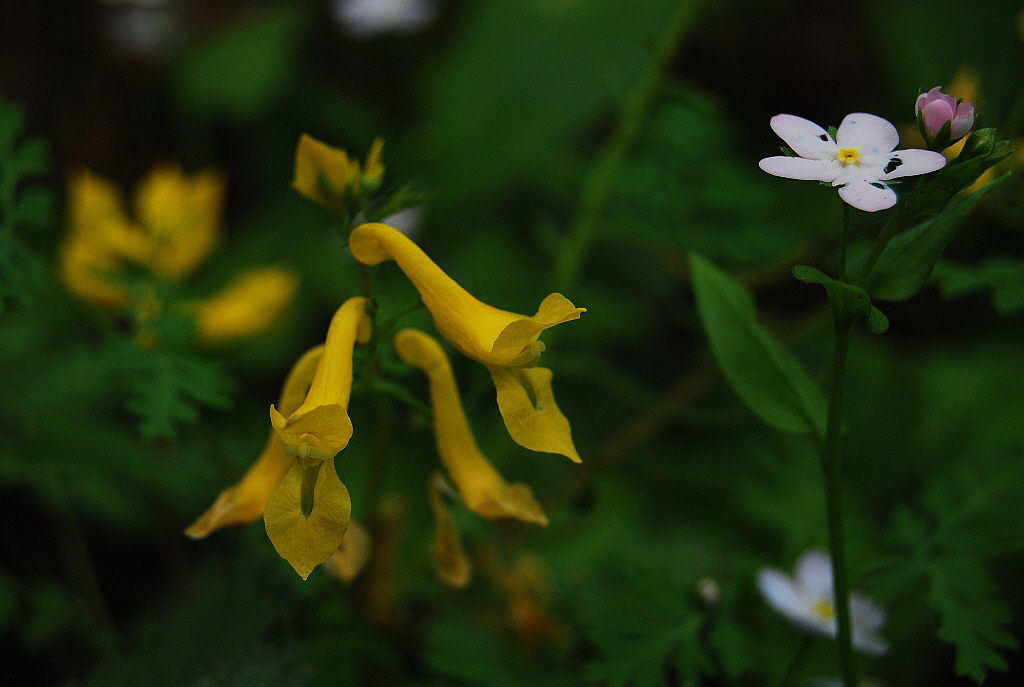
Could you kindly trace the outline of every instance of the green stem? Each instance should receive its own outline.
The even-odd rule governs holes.
[[[855,687],[857,683],[856,672],[853,656],[851,622],[849,604],[849,587],[842,516],[840,436],[842,424],[842,401],[852,319],[840,308],[835,314],[835,338],[831,385],[829,396],[825,443],[822,462],[826,494],[826,514],[833,573],[834,607],[838,627],[837,640],[841,673],[844,687]]]
[[[795,680],[798,671],[805,659],[813,639],[812,635],[807,634],[801,644],[793,658],[787,670],[779,684],[779,687],[790,687]]]
[[[552,279],[554,290],[567,291],[575,284],[595,236],[601,212],[620,168],[649,115],[669,64],[682,40],[693,23],[700,0],[680,0],[675,11],[656,48],[654,55],[632,91],[627,95],[611,137],[590,173],[582,190],[578,211],[563,248],[557,258]]]
[[[843,212],[839,254],[839,281],[847,282],[847,272],[846,268],[847,262],[847,249],[850,230],[850,223],[851,207],[848,203],[842,202]]]

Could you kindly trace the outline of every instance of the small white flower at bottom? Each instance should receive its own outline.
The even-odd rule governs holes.
[[[806,629],[826,636],[835,637],[837,633],[832,578],[832,564],[828,555],[820,550],[809,550],[797,561],[794,578],[775,568],[762,568],[758,575],[758,586],[767,603],[795,624]],[[879,655],[887,651],[888,643],[877,634],[885,620],[885,610],[854,591],[849,598],[853,646],[867,653]]]
[[[918,175],[938,170],[946,164],[946,158],[938,152],[915,149],[893,151],[899,142],[898,132],[892,124],[883,118],[868,113],[851,113],[844,118],[837,131],[835,139],[824,129],[809,120],[794,115],[780,114],[771,118],[771,127],[799,157],[775,156],[762,159],[758,164],[762,170],[776,176],[795,179],[827,182],[838,188],[839,195],[848,204],[859,209],[872,212],[888,208],[896,204],[897,196],[885,181],[900,177]]]

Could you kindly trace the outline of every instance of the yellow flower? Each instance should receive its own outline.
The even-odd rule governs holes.
[[[342,542],[338,549],[325,561],[325,567],[329,573],[344,584],[349,584],[357,577],[369,561],[371,550],[371,539],[367,528],[354,520],[350,520]]]
[[[395,348],[404,361],[421,368],[428,377],[436,441],[442,463],[469,509],[487,518],[513,517],[528,522],[546,525],[548,520],[529,487],[521,483],[509,484],[505,480],[481,453],[474,439],[459,397],[450,363],[437,341],[420,331],[413,329],[404,329],[395,336]]]
[[[372,145],[366,159],[365,171],[361,171],[360,163],[357,159],[349,157],[345,150],[331,147],[304,133],[300,138],[296,154],[293,187],[303,195],[340,213],[343,209],[346,196],[360,196],[364,191],[373,191],[380,186],[385,169],[381,161],[382,139],[376,139]]]
[[[368,223],[357,227],[350,236],[349,246],[357,261],[372,266],[392,258],[417,288],[440,333],[462,353],[488,366],[498,392],[499,408],[511,437],[521,445],[532,450],[559,453],[579,462],[579,457],[573,445],[568,421],[555,404],[550,384],[551,371],[540,369],[528,373],[527,369],[535,365],[545,345],[538,338],[545,329],[578,318],[585,309],[576,307],[561,294],[552,293],[543,300],[535,316],[526,316],[498,309],[476,299],[440,269],[413,241],[397,230],[384,224]]]
[[[119,276],[129,264],[140,265],[161,276],[178,279],[196,267],[211,251],[216,241],[223,200],[223,179],[209,170],[187,177],[178,166],[159,165],[141,183],[135,195],[135,220],[127,216],[120,193],[110,182],[84,169],[75,171],[69,179],[69,231],[61,251],[61,275],[70,291],[86,301],[110,307],[125,307],[132,300]]]
[[[271,429],[269,438],[259,458],[237,484],[222,491],[212,506],[184,531],[187,535],[197,539],[206,537],[215,530],[226,525],[250,523],[262,517],[267,501],[296,459],[286,454],[286,446],[275,430]],[[284,412],[293,412],[303,401],[324,352],[324,346],[320,345],[309,350],[295,363],[286,379],[278,403]]]
[[[199,265],[211,252],[216,242],[223,205],[224,181],[221,175],[208,170],[188,176],[177,165],[163,164],[155,167],[139,186],[135,196],[135,216],[148,241],[148,255],[141,256],[141,262],[157,274],[174,279],[179,279]]]
[[[348,444],[352,434],[352,425],[347,413],[353,375],[352,356],[355,342],[366,343],[371,335],[371,323],[365,311],[365,297],[352,297],[336,311],[328,329],[324,354],[304,402],[286,418],[283,414],[272,405],[270,410],[272,425],[287,445],[288,454],[315,461],[322,461],[334,456]]]
[[[264,267],[250,270],[238,276],[221,292],[206,300],[185,306],[195,312],[199,339],[208,343],[220,343],[255,336],[269,329],[293,300],[298,286],[298,278],[294,273],[281,267]]]
[[[453,516],[445,503],[441,493],[443,478],[440,472],[435,471],[428,480],[428,494],[432,511],[435,519],[435,532],[433,546],[433,556],[436,573],[442,582],[453,588],[464,588],[470,583],[473,571],[471,562],[462,544]]]

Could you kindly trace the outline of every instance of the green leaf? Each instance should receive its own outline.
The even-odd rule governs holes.
[[[1006,174],[951,205],[940,214],[913,227],[895,236],[885,248],[865,280],[866,289],[872,298],[896,301],[909,299],[923,288],[946,246],[984,196],[990,191],[1003,185],[1016,175]]]
[[[1024,260],[1016,258],[991,257],[976,265],[964,265],[942,261],[936,266],[934,277],[939,286],[942,296],[946,298],[955,298],[974,293],[989,292],[993,306],[1000,315],[1005,317],[1024,311]]]
[[[178,424],[191,424],[197,422],[201,406],[225,408],[231,404],[230,381],[211,361],[186,353],[142,348],[133,342],[117,341],[111,344],[110,353],[125,374],[130,394],[128,408],[140,418],[140,432],[147,440],[176,437]]]
[[[711,349],[724,375],[737,395],[751,411],[772,427],[789,432],[824,434],[827,404],[824,394],[800,362],[763,327],[757,323],[754,301],[742,285],[700,255],[691,252],[692,278],[699,312],[708,336]]]
[[[192,112],[201,116],[246,119],[265,111],[287,87],[296,68],[298,42],[305,23],[305,16],[301,8],[291,4],[279,3],[273,7],[254,14],[244,22],[192,49],[178,66],[175,82],[181,103]]]

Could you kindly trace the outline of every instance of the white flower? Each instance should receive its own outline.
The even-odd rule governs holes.
[[[436,8],[430,0],[337,0],[334,7],[335,17],[353,37],[364,38],[383,33],[414,33],[425,27],[435,16]]]
[[[832,565],[829,556],[820,550],[809,550],[797,561],[794,578],[775,568],[762,568],[758,575],[758,586],[767,603],[791,621],[804,628],[834,638],[837,633],[832,577]],[[849,599],[853,643],[855,647],[870,654],[882,654],[888,650],[888,643],[879,636],[878,632],[885,620],[885,610],[854,591]]]
[[[883,118],[865,113],[847,114],[838,128],[835,141],[827,131],[809,120],[789,114],[778,114],[771,119],[771,127],[799,157],[775,156],[762,159],[759,163],[761,169],[773,175],[787,178],[828,182],[839,189],[839,195],[847,203],[859,209],[872,212],[888,208],[896,203],[896,193],[884,182],[898,177],[918,175],[938,170],[945,165],[946,159],[938,152],[914,149],[893,152],[899,141],[898,132],[892,124]]]

